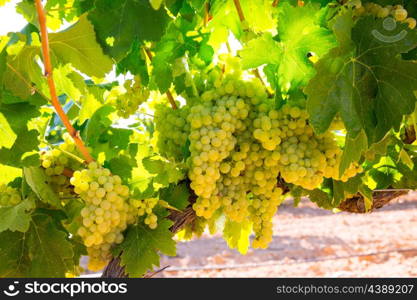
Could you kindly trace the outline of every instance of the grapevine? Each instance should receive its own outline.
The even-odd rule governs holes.
[[[220,0],[204,1],[96,1],[91,5],[80,0],[71,1],[70,10],[60,1],[19,1],[16,10],[28,23],[26,27],[0,36],[0,214],[7,217],[0,221],[0,277],[60,277],[81,275],[84,268],[108,274],[115,265],[119,276],[143,277],[159,265],[161,255],[176,255],[176,241],[197,238],[205,234],[221,234],[228,245],[245,255],[249,247],[266,249],[275,237],[273,221],[282,203],[291,197],[296,203],[304,196],[321,208],[334,211],[369,212],[386,204],[391,199],[417,188],[416,108],[417,64],[417,37],[415,1],[380,0],[300,1],[287,0],[273,1]],[[19,245],[22,250],[18,260],[9,244]],[[87,266],[82,266],[81,256],[89,257]],[[37,251],[41,245],[49,251]]]

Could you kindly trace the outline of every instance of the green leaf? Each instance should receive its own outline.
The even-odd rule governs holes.
[[[163,7],[158,10],[154,10],[150,5],[148,0],[122,0],[118,1],[108,0],[97,0],[95,3],[95,9],[89,13],[88,17],[94,25],[98,38],[106,52],[119,61],[124,57],[131,47],[132,41],[136,40],[141,41],[157,41],[162,37],[169,18],[167,13]],[[114,40],[113,46],[107,45],[106,39],[113,36]]]
[[[87,96],[83,98],[81,107],[78,118],[78,122],[79,124],[83,124],[86,120],[91,118],[93,115],[103,104],[99,101],[96,98],[93,94],[88,94]]]
[[[13,145],[17,137],[16,135],[10,126],[7,120],[0,111],[0,148],[3,147],[10,149]]]
[[[81,92],[75,85],[70,76],[73,72],[73,70],[70,64],[65,64],[67,65],[62,65],[55,68],[54,71],[54,79],[56,86],[58,96],[59,95],[65,94],[72,100],[78,101],[79,100],[81,96]]]
[[[7,231],[0,232],[0,258],[2,263],[0,265],[0,277],[48,277],[63,278],[67,272],[75,270],[73,245],[68,239],[68,235],[56,221],[50,216],[44,212],[37,212],[33,214],[29,229],[26,233]]]
[[[31,217],[30,213],[28,211],[32,209],[34,205],[33,201],[27,199],[17,205],[8,207],[0,207],[0,233],[6,230],[15,231],[26,232],[29,228]]]
[[[235,222],[228,219],[227,220],[224,227],[223,236],[227,243],[229,247],[233,249],[237,249],[241,254],[246,254],[248,250],[250,243],[249,237],[252,232],[252,223],[248,221],[244,221],[240,223]]]
[[[39,112],[36,107],[25,103],[12,104],[8,105],[0,103],[0,112],[5,118],[13,131],[17,136],[17,138],[10,149],[0,147],[0,163],[11,166],[19,167],[39,164],[38,145],[39,143],[38,138],[38,132],[35,130],[28,130],[27,122],[33,118],[39,116]]]
[[[360,176],[355,176],[357,177],[352,178],[346,182],[344,182],[333,180],[333,195],[332,206],[333,208],[337,207],[346,199],[348,195],[352,195],[357,194],[363,184]]]
[[[24,171],[24,176],[26,181],[29,185],[38,198],[45,203],[51,204],[52,206],[60,208],[61,206],[61,202],[59,198],[52,188],[48,183],[47,177],[43,169],[39,167],[25,167],[23,173]]]
[[[358,21],[352,32],[352,39],[355,49],[341,47],[331,51],[327,56],[317,63],[317,74],[310,82],[305,91],[308,96],[307,107],[311,117],[311,123],[317,132],[321,133],[326,131],[334,117],[339,114],[352,138],[356,137],[362,129],[366,132],[369,144],[380,141],[391,128],[398,129],[404,115],[413,113],[416,100],[413,91],[417,85],[417,63],[412,61],[404,61],[398,55],[407,52],[417,46],[417,33],[408,29],[407,25],[399,24],[395,30],[388,34],[396,36],[406,33],[404,37],[392,42],[375,37],[375,31],[384,33],[383,28],[383,20],[376,20],[369,16]]]
[[[30,262],[25,243],[25,236],[22,232],[18,232],[5,231],[0,233],[0,278],[26,277],[27,276],[29,265],[30,267]]]
[[[34,1],[28,0],[24,0],[16,4],[16,12],[22,15],[29,23],[34,24],[35,24],[38,28],[39,26],[38,18]]]
[[[368,172],[369,176],[373,179],[375,186],[370,186],[374,189],[385,189],[401,179],[401,174],[398,172],[396,164],[391,157],[382,157],[379,162],[379,163],[374,165],[370,171]]]
[[[115,256],[121,254],[121,265],[125,267],[126,272],[132,277],[142,277],[148,270],[152,270],[154,266],[159,266],[160,261],[158,252],[171,256],[176,256],[176,244],[173,238],[173,234],[169,229],[173,223],[170,220],[163,219],[158,222],[158,227],[153,230],[142,224],[135,225],[129,228],[126,233],[125,239],[120,245],[115,248],[114,252]]]
[[[160,159],[155,158],[151,157],[147,157],[142,160],[142,163],[145,168],[149,173],[154,174],[158,174],[162,172],[165,168],[166,163]]]
[[[270,33],[264,33],[261,37],[252,40],[248,42],[243,50],[239,51],[239,55],[241,56],[242,60],[242,68],[245,69],[255,68],[261,65],[266,64],[280,64],[283,52],[282,44],[275,41]]]
[[[135,161],[133,161],[127,156],[122,155],[117,157],[113,158],[109,161],[109,168],[114,175],[118,175],[122,178],[124,179],[131,178],[132,174],[132,170],[135,165]]]
[[[329,179],[325,179],[323,183],[321,188],[310,191],[308,191],[309,199],[320,207],[326,209],[333,209],[334,207],[332,203],[333,203],[333,180]]]
[[[52,55],[55,60],[55,64],[63,63],[64,64],[71,63],[73,67],[88,75],[103,78],[107,72],[111,71],[113,63],[110,58],[104,55],[100,45],[96,42],[94,28],[85,15],[84,15],[79,18],[78,22],[73,25],[69,28],[63,31],[56,33],[50,33],[49,38],[50,46]]]
[[[364,199],[365,211],[369,211],[372,208],[373,204],[373,197],[372,190],[363,185],[360,188],[360,192]]]
[[[101,135],[109,128],[112,122],[108,116],[115,111],[115,108],[109,105],[104,105],[97,110],[92,116],[88,122],[85,135],[86,135],[86,140],[87,144],[93,146],[98,143]]]
[[[399,156],[399,159],[407,166],[411,169],[413,169],[414,165],[414,164],[410,156],[405,149],[401,149]]]
[[[307,54],[312,51],[320,58],[329,52],[328,51],[336,46],[336,41],[331,31],[321,26],[327,9],[320,9],[318,5],[308,4],[302,7],[294,7],[287,4],[283,4],[279,11],[279,22],[278,31],[283,50],[282,59],[279,65],[278,75],[279,84],[283,89],[286,92],[300,86],[306,85],[311,78],[316,74],[313,65],[308,59]]]
[[[227,40],[229,30],[239,39],[243,33],[243,29],[233,1],[225,1],[221,0],[219,1],[210,1],[210,13],[213,18],[208,24],[207,28],[212,31],[211,34],[209,44],[216,48],[223,42]],[[271,2],[268,0],[259,0],[255,1],[251,0],[240,0],[241,7],[247,23],[250,30],[256,32],[260,32],[269,30],[275,26],[276,19],[273,15],[273,11],[271,7]]]
[[[144,85],[147,85],[149,81],[149,76],[148,69],[146,61],[143,56],[141,49],[141,46],[136,40],[132,45],[131,49],[127,56],[118,63],[116,67],[116,74],[124,74],[128,72],[134,75],[139,75]]]
[[[4,86],[15,96],[25,99],[29,98],[33,92],[33,83],[39,86],[41,86],[44,80],[41,69],[36,61],[40,56],[41,52],[39,46],[30,46],[26,45],[15,55],[9,55],[7,58],[7,68],[3,80]]]
[[[159,198],[165,201],[170,205],[180,210],[182,210],[186,208],[189,204],[190,191],[189,188],[186,183],[183,183],[179,184],[172,184],[168,187],[160,190]]]
[[[33,221],[27,234],[26,241],[29,251],[29,255],[31,262],[29,273],[29,277],[65,277],[66,272],[74,269],[73,255],[74,256],[72,245],[67,239],[67,233],[59,229],[53,219],[49,216],[45,214],[38,214],[33,216]]]
[[[368,147],[366,133],[363,131],[361,131],[356,138],[351,138],[350,133],[347,134],[345,142],[345,146],[343,152],[339,168],[339,176],[342,176],[349,167],[353,162],[359,162],[363,152],[367,150]]]

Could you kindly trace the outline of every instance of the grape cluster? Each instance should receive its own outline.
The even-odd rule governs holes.
[[[110,170],[102,167],[93,162],[88,165],[88,169],[74,172],[71,182],[75,191],[85,203],[85,207],[81,210],[82,224],[78,230],[78,235],[82,238],[90,256],[89,269],[94,270],[102,269],[108,261],[111,256],[110,250],[113,244],[120,244],[123,240],[123,233],[127,226],[135,221],[135,214],[134,210],[129,204],[129,188],[122,184],[120,176],[111,175]]]
[[[135,76],[133,80],[126,80],[124,83],[124,88],[116,87],[111,89],[106,96],[106,100],[111,103],[116,107],[118,115],[123,118],[128,118],[132,115],[136,113],[139,107],[142,103],[146,102],[149,97],[150,93],[149,89],[141,84],[140,76]]]
[[[191,180],[191,187],[198,197],[193,207],[197,215],[206,219],[211,219],[215,211],[222,209],[226,217],[235,222],[242,222],[249,218],[254,225],[255,238],[252,247],[266,247],[272,238],[272,224],[271,220],[281,200],[282,191],[277,185],[278,170],[276,166],[278,157],[270,151],[263,149],[262,144],[253,137],[253,121],[257,115],[256,108],[265,109],[265,106],[261,104],[266,97],[264,88],[259,81],[253,81],[245,82],[237,79],[235,74],[214,81],[214,88],[204,93],[201,98],[203,102],[192,107],[188,119],[191,125],[190,136],[191,143],[190,148],[191,156],[189,160],[190,167],[189,176]],[[265,143],[276,143],[275,137],[271,137],[271,141]]]
[[[148,199],[143,199],[139,200],[135,199],[130,199],[130,202],[133,207],[137,210],[137,214],[139,217],[146,216],[144,220],[144,222],[150,229],[154,229],[157,228],[157,220],[158,220],[157,216],[153,212],[154,207],[157,205],[159,200],[156,198],[146,198]]]
[[[80,154],[72,138],[68,133],[63,133],[63,140],[64,142],[55,148],[41,153],[41,164],[44,169],[47,176],[48,183],[51,185],[55,192],[56,192],[61,196],[66,196],[70,195],[72,190],[70,186],[70,181],[69,177],[64,175],[64,172],[66,168],[73,170],[76,170],[82,167],[82,164],[78,161],[74,159],[72,155],[80,157]]]
[[[220,66],[204,76],[204,93],[197,99],[188,99],[189,112],[176,112],[162,105],[164,112],[156,112],[156,118],[161,125],[167,124],[163,131],[179,130],[183,140],[176,145],[174,139],[179,141],[180,137],[175,138],[166,134],[159,136],[161,145],[172,145],[181,148],[188,133],[190,155],[187,159],[188,173],[191,188],[197,197],[192,206],[197,216],[198,224],[197,228],[186,227],[183,234],[185,239],[190,237],[190,232],[197,230],[201,232],[206,225],[214,224],[219,215],[224,215],[228,220],[238,223],[250,221],[255,235],[251,246],[255,248],[266,248],[272,239],[273,231],[272,219],[282,199],[283,189],[278,181],[281,177],[285,181],[311,190],[319,187],[325,178],[347,181],[362,170],[360,165],[352,164],[340,176],[339,171],[342,154],[342,150],[336,141],[333,129],[319,135],[315,133],[309,123],[309,115],[303,107],[304,103],[288,103],[277,109],[274,100],[268,98],[263,83],[259,79],[241,80],[242,74],[238,58],[220,57]],[[183,120],[186,116],[187,131],[182,129],[186,126],[182,123],[174,129],[179,114]],[[168,121],[170,113],[176,115],[176,120]],[[343,122],[335,122],[334,126],[343,128]]]
[[[367,3],[363,5],[360,0],[351,1],[351,3],[355,8],[354,12],[356,16],[372,15],[378,18],[385,18],[391,15],[396,21],[404,23],[408,25],[410,29],[414,29],[416,27],[417,23],[416,19],[412,18],[413,17],[408,17],[408,13],[406,9],[401,5],[392,5],[382,6],[378,4],[374,3]]]
[[[187,117],[189,114],[189,107],[187,106],[182,107],[175,110],[165,104],[159,103],[154,106],[155,115],[154,113],[155,134],[156,142],[160,154],[170,159],[179,160],[183,159],[183,151],[182,147],[186,144],[191,126],[187,122]]]
[[[286,104],[279,111],[273,108],[264,113],[260,113],[258,117],[254,121],[254,127],[256,128],[253,133],[255,138],[260,141],[265,149],[276,152],[275,156],[279,158],[278,168],[282,177],[286,182],[295,184],[310,190],[316,188],[322,183],[324,178],[332,178],[345,181],[357,174],[362,169],[352,166],[344,172],[343,176],[339,176],[339,168],[342,152],[335,140],[332,132],[329,131],[320,135],[315,134],[312,128],[308,123],[308,113],[298,107]],[[275,136],[275,142],[271,139]]]
[[[8,186],[4,184],[0,184],[0,207],[14,206],[18,204],[22,201],[22,198],[20,192],[16,189],[12,187]]]
[[[199,197],[194,205],[197,215],[209,218],[221,205],[217,183],[221,179],[222,173],[230,172],[237,177],[244,168],[244,163],[232,165],[221,162],[229,157],[236,145],[237,140],[235,135],[246,130],[246,126],[244,121],[248,116],[250,107],[245,100],[240,97],[239,93],[245,93],[244,87],[236,85],[233,79],[230,80],[226,80],[224,86],[218,86],[216,92],[209,91],[202,95],[203,102],[192,107],[188,120],[191,126],[190,133],[190,149],[191,155],[189,159],[190,166],[189,177],[192,181],[191,186],[196,194]]]
[[[266,248],[272,239],[272,218],[282,200],[282,191],[277,182],[279,175],[287,182],[309,189],[316,189],[326,177],[345,181],[362,171],[361,166],[353,164],[339,177],[339,172],[342,150],[335,141],[334,134],[330,131],[320,135],[315,134],[308,122],[308,113],[302,108],[285,104],[281,109],[275,109],[273,102],[268,99],[260,82],[256,80],[248,81],[239,80],[234,74],[215,78],[213,89],[206,91],[201,97],[201,102],[193,106],[187,119],[190,125],[190,149],[191,155],[188,160],[190,185],[198,197],[193,206],[197,216],[210,220],[219,209],[227,218],[235,222],[242,222],[249,219],[253,224],[255,238],[252,243],[253,248]]]

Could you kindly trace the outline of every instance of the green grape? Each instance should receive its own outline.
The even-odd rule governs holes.
[[[381,7],[377,12],[376,15],[378,18],[383,18],[387,17],[390,13],[390,10],[387,8],[386,7],[384,8]]]
[[[20,192],[16,189],[12,187],[8,186],[4,184],[0,184],[0,207],[3,207],[14,206],[18,204],[22,201],[22,198]]]
[[[266,108],[262,103],[266,101],[266,97],[264,89],[258,81],[250,82],[245,82],[238,80],[233,76],[227,76],[220,82],[214,80],[215,90],[206,91],[202,96],[203,104],[197,105],[192,108],[188,120],[191,126],[190,138],[191,142],[190,173],[191,185],[198,197],[193,207],[197,215],[209,220],[213,217],[215,211],[221,209],[227,218],[235,222],[242,222],[248,219],[254,223],[255,238],[253,247],[265,248],[272,238],[272,218],[281,200],[282,190],[277,185],[279,152],[273,151],[281,142],[280,137],[276,138],[277,130],[271,131],[276,124],[277,113],[271,112],[271,120],[267,115],[257,119],[259,114],[265,113]],[[262,206],[257,206],[253,198],[264,200]]]
[[[189,113],[189,107],[185,106],[175,110],[168,106],[163,104],[156,104],[155,107],[154,121],[155,127],[154,139],[156,140],[156,145],[160,154],[168,158],[180,161],[183,157],[183,149],[186,144],[190,130],[190,126],[187,122],[187,118]]]
[[[392,14],[396,21],[403,21],[407,19],[408,11],[402,8],[398,8],[394,10],[393,10]]]
[[[133,80],[126,80],[124,84],[124,90],[119,87],[114,87],[111,91],[106,94],[106,100],[112,104],[116,107],[117,113],[120,117],[124,118],[128,118],[134,114],[138,111],[140,105],[148,100],[150,93],[149,89],[141,84],[140,76],[135,76]]]
[[[354,12],[355,16],[361,16],[365,14],[372,15],[378,18],[385,18],[392,14],[395,20],[403,23],[407,24],[410,29],[415,29],[417,22],[414,18],[408,17],[408,13],[406,9],[401,5],[394,5],[396,6],[388,5],[384,7],[374,3],[366,3],[364,6],[352,5],[355,6]]]
[[[284,105],[280,111],[272,109],[267,112],[262,113],[253,121],[255,129],[254,136],[262,145],[264,149],[277,152],[276,157],[279,157],[278,169],[282,177],[286,182],[295,184],[310,190],[317,188],[323,182],[324,178],[332,178],[345,181],[350,178],[361,172],[361,168],[357,167],[348,168],[343,176],[339,176],[339,168],[342,152],[336,142],[332,132],[329,131],[321,135],[316,135],[311,127],[308,123],[308,114],[299,108],[288,105]],[[275,141],[271,142],[271,137],[275,137]],[[263,130],[261,135],[259,130]]]
[[[144,220],[144,222],[150,229],[154,229],[157,228],[157,222],[158,218],[157,217],[153,212],[154,207],[156,206],[159,200],[156,198],[146,198],[148,199],[143,199],[139,200],[135,199],[130,199],[130,202],[132,206],[136,209],[137,209],[137,214],[139,217],[146,216]]]
[[[41,153],[41,165],[45,170],[48,182],[57,194],[58,193],[61,197],[71,196],[72,192],[72,189],[70,185],[70,178],[64,175],[65,169],[72,170],[77,170],[81,168],[82,164],[70,156],[73,155],[80,157],[81,155],[76,146],[74,141],[68,133],[64,133],[63,138],[64,142],[55,148]]]
[[[189,177],[191,181],[191,187],[199,198],[193,206],[198,216],[202,216],[207,219],[211,218],[214,212],[222,205],[219,195],[229,193],[244,195],[244,189],[234,190],[235,186],[221,189],[225,185],[220,185],[227,175],[222,176],[222,173],[229,173],[233,177],[238,177],[244,168],[244,162],[223,163],[234,151],[238,136],[248,128],[245,122],[251,107],[249,99],[243,98],[247,92],[252,93],[253,86],[247,85],[247,90],[240,88],[241,82],[235,80],[232,75],[223,80],[220,86],[215,90],[205,92],[202,96],[203,102],[192,107],[188,119],[191,127],[190,132],[190,148],[191,156],[188,161],[190,165]],[[244,210],[244,204],[238,207]],[[244,214],[236,213],[243,216]]]
[[[123,238],[122,232],[126,229],[128,224],[133,224],[137,215],[133,206],[131,206],[128,200],[129,196],[129,188],[122,184],[121,178],[116,175],[112,175],[108,169],[103,168],[93,161],[87,166],[89,168],[74,172],[70,180],[76,192],[84,202],[85,206],[81,211],[82,220],[77,233],[83,240],[88,252],[90,259],[88,268],[91,270],[96,271],[104,267],[111,257],[111,247],[122,242]]]
[[[409,28],[411,29],[415,29],[417,24],[417,23],[416,19],[410,17],[408,18],[405,20],[404,19],[404,23],[408,24]]]

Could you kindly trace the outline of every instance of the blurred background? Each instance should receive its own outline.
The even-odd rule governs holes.
[[[244,257],[235,250],[228,249],[226,243],[220,236],[204,234],[201,238],[178,244],[177,256],[172,258],[162,256],[161,267],[169,267],[153,277],[417,277],[417,192],[395,200],[387,206],[370,214],[333,213],[319,208],[305,198],[296,209],[291,200],[286,201],[280,208],[274,219],[274,239],[269,248],[265,250],[250,250]],[[26,23],[22,16],[16,13],[14,7],[18,0],[13,0],[0,9],[0,35],[23,28]],[[114,72],[106,79],[110,81],[115,79]],[[88,276],[98,276],[101,274],[91,274]]]
[[[228,248],[221,236],[211,236],[205,233],[202,238],[178,244],[177,257],[172,258],[162,257],[161,267],[170,266],[154,277],[417,277],[417,193],[415,192],[397,199],[384,207],[369,214],[335,213],[321,209],[305,198],[298,207],[293,207],[293,200],[287,200],[280,208],[274,219],[274,239],[267,250],[251,250],[244,256]]]

